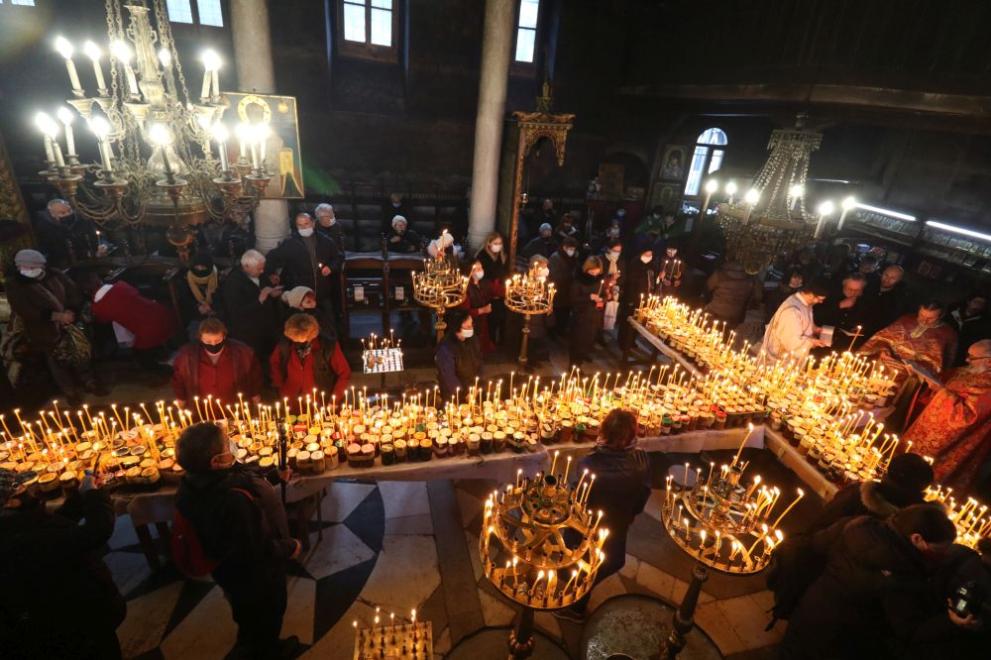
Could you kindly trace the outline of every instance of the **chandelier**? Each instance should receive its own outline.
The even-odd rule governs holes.
[[[805,128],[805,114],[799,114],[794,128],[773,130],[768,145],[770,155],[755,179],[752,188],[736,203],[721,204],[718,208],[720,224],[726,238],[726,251],[729,258],[746,266],[755,272],[770,263],[776,255],[803,247],[812,241],[816,218],[805,208],[806,186],[811,154],[821,146],[822,134]]]
[[[34,122],[43,135],[47,167],[39,174],[55,186],[79,214],[99,224],[135,225],[142,222],[167,227],[166,236],[185,259],[194,237],[192,227],[212,220],[237,222],[256,207],[270,176],[263,165],[269,128],[266,123],[240,124],[235,130],[241,151],[233,164],[228,157],[229,130],[220,120],[228,104],[219,87],[220,58],[212,49],[202,53],[203,81],[198,99],[190,95],[172,35],[164,0],[106,0],[109,76],[104,76],[104,48],[88,40],[81,49],[92,65],[96,93],[87,94],[74,61],[75,46],[63,36],[55,38],[55,50],[64,58],[72,90],[67,107],[60,107],[54,115],[38,111]],[[83,163],[77,153],[73,125],[78,113],[95,136],[99,163]],[[65,141],[65,154],[59,139],[63,133]]]
[[[438,343],[442,340],[446,325],[444,318],[447,309],[459,306],[463,303],[467,292],[468,278],[462,275],[455,260],[449,256],[439,253],[437,257],[424,259],[424,271],[412,273],[412,279],[414,299],[420,304],[434,310],[436,317],[435,329]]]

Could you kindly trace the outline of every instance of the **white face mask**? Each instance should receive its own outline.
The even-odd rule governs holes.
[[[575,248],[566,248],[565,250],[564,248],[564,253],[569,257],[570,257],[574,256],[575,252]]]
[[[492,244],[488,247],[490,247],[490,251],[495,254],[497,254],[501,252],[503,248],[503,244]]]
[[[463,339],[467,339],[472,337],[474,333],[472,328],[468,328],[470,329],[462,329],[460,334]]]
[[[651,263],[652,259],[652,255],[642,255],[640,259],[641,259],[642,263],[647,264]]]
[[[314,231],[315,230],[311,227],[307,228],[298,228],[298,232],[301,237],[309,237],[313,235]]]
[[[33,279],[37,279],[41,277],[44,273],[44,268],[20,268],[19,270],[20,274],[26,277]]]
[[[610,261],[617,261],[621,253],[613,251],[611,251],[606,254],[607,259]]]
[[[479,281],[484,277],[484,272],[482,271],[472,271],[472,276],[474,280]]]

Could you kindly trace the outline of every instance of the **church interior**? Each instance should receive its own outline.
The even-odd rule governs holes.
[[[991,646],[991,47],[991,4],[958,0],[0,0],[0,585],[0,655],[6,658],[673,659],[982,658]]]

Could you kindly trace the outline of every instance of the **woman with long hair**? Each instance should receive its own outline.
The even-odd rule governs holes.
[[[504,250],[505,243],[501,234],[497,232],[492,232],[486,237],[483,247],[476,253],[476,260],[481,263],[483,271],[483,281],[489,290],[492,308],[489,317],[489,335],[495,344],[501,344],[503,335],[503,325],[505,317],[505,308],[504,304],[505,288],[504,283],[509,271],[506,254]]]

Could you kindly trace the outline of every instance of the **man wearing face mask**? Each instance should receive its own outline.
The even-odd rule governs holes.
[[[455,308],[447,313],[446,318],[447,327],[444,339],[440,342],[435,353],[435,362],[438,372],[438,378],[442,399],[449,400],[460,392],[462,396],[480,375],[483,363],[482,354],[475,336],[473,320],[466,310]]]
[[[621,293],[618,326],[618,343],[625,359],[633,347],[635,340],[636,332],[630,324],[628,320],[634,313],[641,301],[651,294],[657,278],[656,265],[654,261],[652,248],[649,246],[640,250],[637,260],[631,259],[627,266],[627,271],[624,277],[625,282]]]
[[[554,308],[555,322],[553,326],[553,334],[560,337],[566,335],[569,324],[571,308],[570,297],[570,289],[578,267],[578,241],[573,238],[567,238],[562,242],[561,246],[549,259],[550,280],[555,286],[558,293],[554,299]]]
[[[603,275],[604,267],[600,257],[590,256],[584,261],[581,271],[571,284],[570,295],[572,311],[570,328],[569,359],[569,367],[580,367],[589,357],[596,339],[602,330],[605,298]]]
[[[294,220],[294,234],[266,255],[265,275],[278,274],[279,282],[287,290],[297,286],[307,286],[314,290],[319,301],[329,301],[333,305],[333,291],[342,269],[343,255],[334,241],[322,234],[315,231],[314,222],[309,213],[298,213]]]
[[[239,392],[246,399],[256,403],[261,401],[262,372],[258,359],[248,346],[238,341],[227,337],[227,328],[218,318],[210,317],[199,324],[196,341],[188,343],[178,351],[173,363],[172,387],[180,407],[186,407],[194,398],[205,399],[209,396],[226,403],[237,403]]]
[[[46,209],[38,215],[34,228],[40,251],[46,255],[52,268],[66,269],[77,261],[95,256],[104,256],[104,252],[98,244],[94,226],[89,220],[77,217],[69,203],[61,199],[54,199],[48,202]]]
[[[521,254],[527,260],[536,255],[540,255],[549,259],[558,247],[553,237],[553,227],[548,223],[542,223],[539,228],[539,235],[528,242],[524,247]]]
[[[79,381],[88,389],[95,389],[95,384],[89,369],[89,340],[73,326],[85,302],[74,282],[57,270],[48,268],[46,257],[36,250],[26,249],[17,252],[14,257],[14,270],[9,272],[5,283],[8,300],[11,307],[13,332],[18,334],[24,343],[24,361],[44,362],[57,386],[66,397],[75,400],[81,396]],[[19,384],[27,388],[29,378]]]
[[[206,558],[216,564],[210,574],[223,591],[238,627],[236,647],[230,657],[268,659],[295,657],[299,650],[299,641],[294,637],[279,639],[287,603],[286,573],[288,561],[300,555],[300,542],[290,537],[285,511],[274,487],[256,473],[237,464],[229,441],[222,429],[212,422],[203,422],[187,427],[177,441],[176,459],[186,472],[176,492],[176,509],[194,530]]]
[[[956,528],[938,504],[915,504],[898,511],[887,520],[866,516],[841,520],[815,535],[812,541],[815,551],[828,557],[825,570],[805,592],[790,619],[779,656],[786,660],[885,657],[880,647],[885,630],[890,624],[888,603],[921,593],[938,565],[941,557],[950,547],[956,537]]]
[[[317,232],[332,240],[342,254],[345,252],[343,231],[336,218],[335,211],[332,205],[328,203],[322,203],[317,205],[314,211],[317,221]]]
[[[314,317],[307,314],[295,314],[285,321],[283,338],[270,356],[269,363],[273,383],[281,397],[287,397],[292,400],[312,393],[313,389],[325,392],[331,400],[342,401],[351,376],[351,369],[335,336],[322,330]]]
[[[972,492],[978,472],[991,454],[991,388],[991,339],[985,339],[971,345],[967,353],[967,366],[952,369],[947,372],[945,383],[931,382],[935,392],[928,404],[914,422],[903,435],[903,441],[911,442],[914,450],[934,458],[933,466],[937,482],[950,487],[962,495]]]

